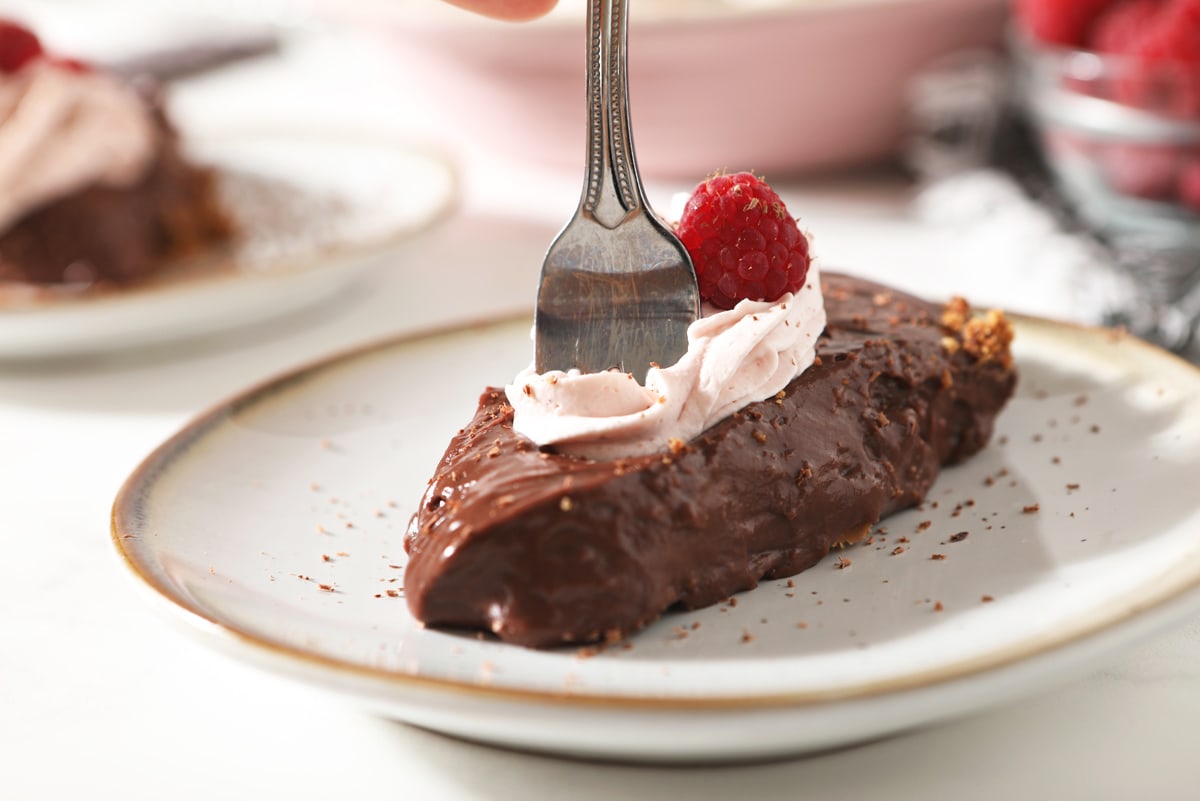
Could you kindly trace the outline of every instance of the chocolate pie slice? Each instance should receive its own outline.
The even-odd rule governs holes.
[[[230,240],[232,225],[220,206],[212,172],[188,163],[154,88],[135,87],[92,67],[46,53],[35,35],[19,25],[0,19],[0,282],[56,287],[124,286],[155,274],[171,262],[197,254]]]
[[[485,389],[474,419],[451,440],[407,532],[406,599],[412,614],[429,626],[483,630],[507,642],[537,647],[616,640],[638,630],[672,608],[692,609],[712,604],[766,580],[792,576],[814,565],[836,547],[860,541],[881,518],[922,502],[942,467],[966,459],[984,447],[1017,381],[1010,353],[1011,329],[1000,312],[975,317],[961,299],[943,307],[874,283],[829,273],[822,278],[827,324],[816,346],[817,359],[776,395],[745,406],[693,438],[648,455],[592,460],[545,449],[513,430],[513,411],[502,388]]]

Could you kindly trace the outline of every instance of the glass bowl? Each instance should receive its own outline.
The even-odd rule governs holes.
[[[1085,220],[1103,230],[1113,232],[1142,232],[1200,246],[1200,69],[1037,44],[1022,36],[1012,37],[1017,69],[1019,98],[1039,138],[1043,155],[1063,190]]]

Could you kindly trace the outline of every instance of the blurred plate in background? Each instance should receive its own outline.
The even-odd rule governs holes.
[[[170,265],[158,277],[133,287],[92,292],[71,292],[25,284],[0,284],[0,360],[62,357],[149,346],[237,329],[325,302],[411,235],[435,222],[450,206],[456,193],[453,169],[432,154],[378,141],[292,133],[244,133],[200,138],[187,143],[196,161],[216,167],[222,199],[234,220],[240,236],[231,250],[213,253],[192,263]]]

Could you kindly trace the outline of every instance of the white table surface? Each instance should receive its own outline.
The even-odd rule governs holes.
[[[0,366],[0,554],[0,798],[21,799],[403,798],[408,799],[727,799],[732,797],[842,799],[1188,799],[1200,797],[1200,616],[1115,656],[1068,685],[968,719],[836,752],[752,766],[661,768],[582,763],[472,745],[371,716],[314,689],[271,676],[195,645],[159,620],[119,565],[108,537],[108,513],[116,489],[144,455],[196,413],[249,384],[325,353],[378,337],[455,319],[529,307],[541,252],[576,202],[579,177],[484,160],[487,151],[412,106],[388,56],[369,43],[343,35],[305,36],[283,56],[177,86],[174,102],[187,131],[230,124],[335,124],[440,145],[461,168],[463,198],[452,218],[382,261],[363,283],[316,312],[233,336],[153,351],[61,363]],[[956,264],[952,237],[912,219],[905,182],[893,173],[877,172],[787,183],[780,188],[815,234],[823,261],[941,294],[972,289],[972,277]],[[65,42],[87,38],[77,0],[35,0],[24,7],[53,17],[55,35]],[[498,285],[463,267],[492,259],[529,265],[528,286]],[[661,205],[685,186],[653,185],[650,193]]]

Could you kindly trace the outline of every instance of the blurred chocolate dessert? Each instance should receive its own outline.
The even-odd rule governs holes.
[[[156,274],[171,262],[198,254],[231,238],[232,226],[217,199],[213,173],[189,163],[181,152],[178,139],[153,89],[133,86],[104,71],[48,53],[33,32],[13,22],[0,20],[0,282],[81,287],[130,284]]]

